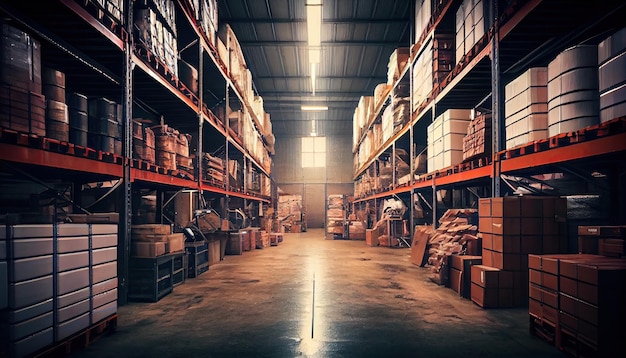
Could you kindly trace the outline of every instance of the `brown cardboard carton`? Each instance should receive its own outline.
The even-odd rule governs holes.
[[[504,253],[520,253],[520,235],[506,235],[492,234],[493,246],[493,251]]]
[[[157,241],[153,242],[139,241],[132,241],[131,244],[131,256],[138,257],[153,258],[165,254],[165,242]]]
[[[485,233],[483,232],[481,233],[482,237],[482,248],[490,250],[495,250],[494,247],[493,234],[489,233]]]
[[[492,216],[491,211],[491,198],[480,198],[479,200],[478,207],[478,211],[479,217],[483,217],[487,218]]]
[[[491,233],[493,232],[492,223],[492,218],[488,217],[479,217],[478,228],[480,232],[485,233]]]
[[[499,288],[499,281],[500,269],[483,265],[473,265],[471,269],[471,281],[476,284],[482,287],[493,288]]]
[[[448,286],[456,292],[460,294],[461,294],[462,284],[462,271],[459,270],[452,267],[449,268],[449,273]]]
[[[518,254],[509,254],[497,252],[493,252],[493,267],[503,270],[513,270],[513,271],[522,269],[521,258],[522,255]]]
[[[521,204],[520,211],[522,217],[527,218],[543,218],[543,202],[546,199],[539,197],[522,197],[520,204]]]
[[[184,250],[184,245],[185,237],[183,233],[177,233],[173,234],[167,235],[167,240],[165,243],[165,253],[172,253],[182,251]]]
[[[486,308],[498,307],[498,288],[486,288],[472,282],[471,287],[471,300],[481,307]]]
[[[491,233],[503,235],[518,235],[522,232],[520,230],[521,220],[519,217],[515,218],[511,218],[493,217],[491,220]]]
[[[624,257],[626,253],[626,240],[622,239],[610,238],[602,238],[598,240],[598,254],[605,256],[620,258]]]
[[[520,223],[521,227],[520,233],[525,236],[530,235],[542,235],[543,231],[543,218],[522,218]]]
[[[493,251],[483,248],[482,253],[482,264],[484,265],[493,267],[493,261],[494,263],[493,256]]]
[[[371,246],[378,246],[378,241],[379,231],[378,227],[373,229],[366,229],[366,234],[365,238],[366,242],[366,245]]]
[[[520,253],[525,254],[530,254],[537,253],[539,254],[543,252],[543,236],[525,235],[521,237]]]
[[[515,217],[519,218],[521,216],[520,207],[520,197],[499,197],[497,198],[492,198],[491,215],[493,217]]]

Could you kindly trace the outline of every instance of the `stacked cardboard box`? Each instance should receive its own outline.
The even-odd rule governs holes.
[[[473,302],[484,308],[511,307],[514,302],[513,272],[502,270],[498,268],[482,265],[473,265],[471,268],[471,298]]]
[[[144,48],[152,53],[159,61],[163,63],[174,76],[178,77],[178,54],[174,2],[163,0],[147,2],[148,6],[144,3],[140,2],[135,2],[134,15],[135,40]]]
[[[622,258],[626,257],[626,226],[578,226],[578,253],[595,254],[604,256]]]
[[[531,68],[505,86],[505,116],[506,138],[506,148],[510,148],[533,141],[547,138],[548,116],[547,67]]]
[[[564,223],[566,215],[566,200],[558,197],[510,197],[479,199],[479,229],[482,234],[482,249],[483,265],[500,269],[511,273],[513,296],[513,300],[510,304],[518,307],[526,304],[528,295],[528,254],[558,253],[567,252],[567,237]]]
[[[90,98],[88,101],[88,116],[89,120],[88,127],[88,143],[90,148],[116,154],[121,154],[121,130],[119,120],[118,106],[116,102],[103,97],[98,98]]]
[[[427,248],[428,256],[427,264],[431,266],[431,271],[430,280],[444,286],[448,281],[448,257],[455,254],[464,254],[467,250],[468,242],[476,240],[477,226],[474,225],[476,213],[476,209],[448,209],[439,220],[439,226],[429,235]]]
[[[461,163],[463,159],[463,138],[465,137],[470,121],[471,110],[467,109],[449,109],[437,118],[428,126],[427,131],[428,157],[427,162],[428,172],[436,171],[443,168]]]
[[[448,271],[448,287],[452,288],[456,292],[463,298],[470,298],[472,279],[472,266],[482,264],[482,257],[474,255],[450,255],[448,258],[449,273]]]
[[[184,250],[184,244],[185,238],[183,233],[172,233],[171,225],[153,224],[141,224],[139,225],[132,225],[131,230],[131,256],[138,257],[154,258],[165,254],[179,252]]]
[[[344,209],[345,203],[345,199],[344,195],[338,194],[328,195],[327,204],[327,210],[326,215],[327,225],[327,234],[342,236],[344,235],[344,224],[346,221],[346,213]]]
[[[220,40],[223,45],[225,52],[220,56],[227,68],[229,76],[242,92],[242,95],[246,96],[246,88],[252,88],[252,84],[247,77],[248,76],[246,63],[243,54],[240,44],[234,32],[229,24],[220,24],[218,29],[218,47]]]
[[[430,39],[425,44],[414,65],[413,76],[413,84],[414,82],[413,95],[414,100],[412,110],[415,111],[429,96],[434,87],[438,85],[450,72],[454,66],[454,36],[449,34],[435,34],[432,40]]]
[[[626,318],[626,309],[622,303],[626,297],[623,288],[626,283],[626,259],[612,258],[589,254],[570,254],[568,255],[529,255],[530,287],[529,308],[531,332],[541,334],[560,349],[576,356],[598,356],[611,355],[618,351],[620,345],[626,337],[622,330],[615,329],[613,322],[619,322]]]
[[[415,6],[415,34],[414,39],[420,39],[423,33],[427,28],[430,22],[433,11],[432,0],[417,0]]]
[[[0,351],[16,357],[29,356],[88,328],[117,312],[117,225],[103,224],[55,224],[21,224],[0,227],[0,261],[9,273],[7,285],[2,288],[7,298],[0,322]]]
[[[463,160],[475,158],[481,156],[487,156],[491,154],[492,145],[491,120],[491,114],[479,114],[472,119],[467,129],[467,133],[463,140]]]
[[[133,119],[133,158],[140,159],[149,163],[155,163],[155,137],[152,129],[144,126],[142,119]]]
[[[489,27],[490,17],[489,1],[481,0],[464,0],[456,13],[456,62],[458,63],[488,31]]]

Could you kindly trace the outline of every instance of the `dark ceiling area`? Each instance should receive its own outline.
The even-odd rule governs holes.
[[[361,95],[372,96],[376,85],[387,81],[387,68],[390,56],[397,47],[408,47],[410,42],[410,20],[412,12],[411,1],[353,0],[323,0],[321,39],[321,57],[314,94],[312,89],[307,50],[306,0],[218,0],[220,24],[229,23],[235,33],[242,48],[247,66],[251,71],[256,93],[263,98],[265,111],[270,113],[273,131],[276,137],[305,136],[311,132],[311,121],[315,120],[317,134],[323,136],[338,135],[351,136],[353,114]],[[329,111],[319,112],[303,112],[300,105],[326,105]]]

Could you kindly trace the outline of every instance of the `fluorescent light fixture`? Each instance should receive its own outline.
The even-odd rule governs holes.
[[[321,34],[322,12],[322,0],[309,0],[306,2],[307,20],[308,42],[309,47],[319,47],[321,44]]]
[[[301,108],[302,111],[327,111],[328,109],[328,107],[327,106],[319,105],[302,105]]]
[[[309,47],[308,51],[309,61],[310,64],[319,64],[321,61],[321,48],[319,47]]]
[[[313,95],[315,95],[316,83],[317,73],[316,75],[317,65],[316,63],[311,63],[311,84]]]

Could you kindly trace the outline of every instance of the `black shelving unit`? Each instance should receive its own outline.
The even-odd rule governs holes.
[[[203,241],[186,242],[185,247],[187,259],[187,263],[188,277],[192,278],[196,277],[205,272],[209,270],[209,256],[208,245],[206,241],[202,240]]]
[[[148,301],[155,302],[173,291],[174,285],[181,282],[181,273],[184,281],[184,274],[183,257],[186,253],[180,252],[162,255],[155,258],[147,258],[131,257],[129,263],[129,291],[128,298],[132,301]]]

